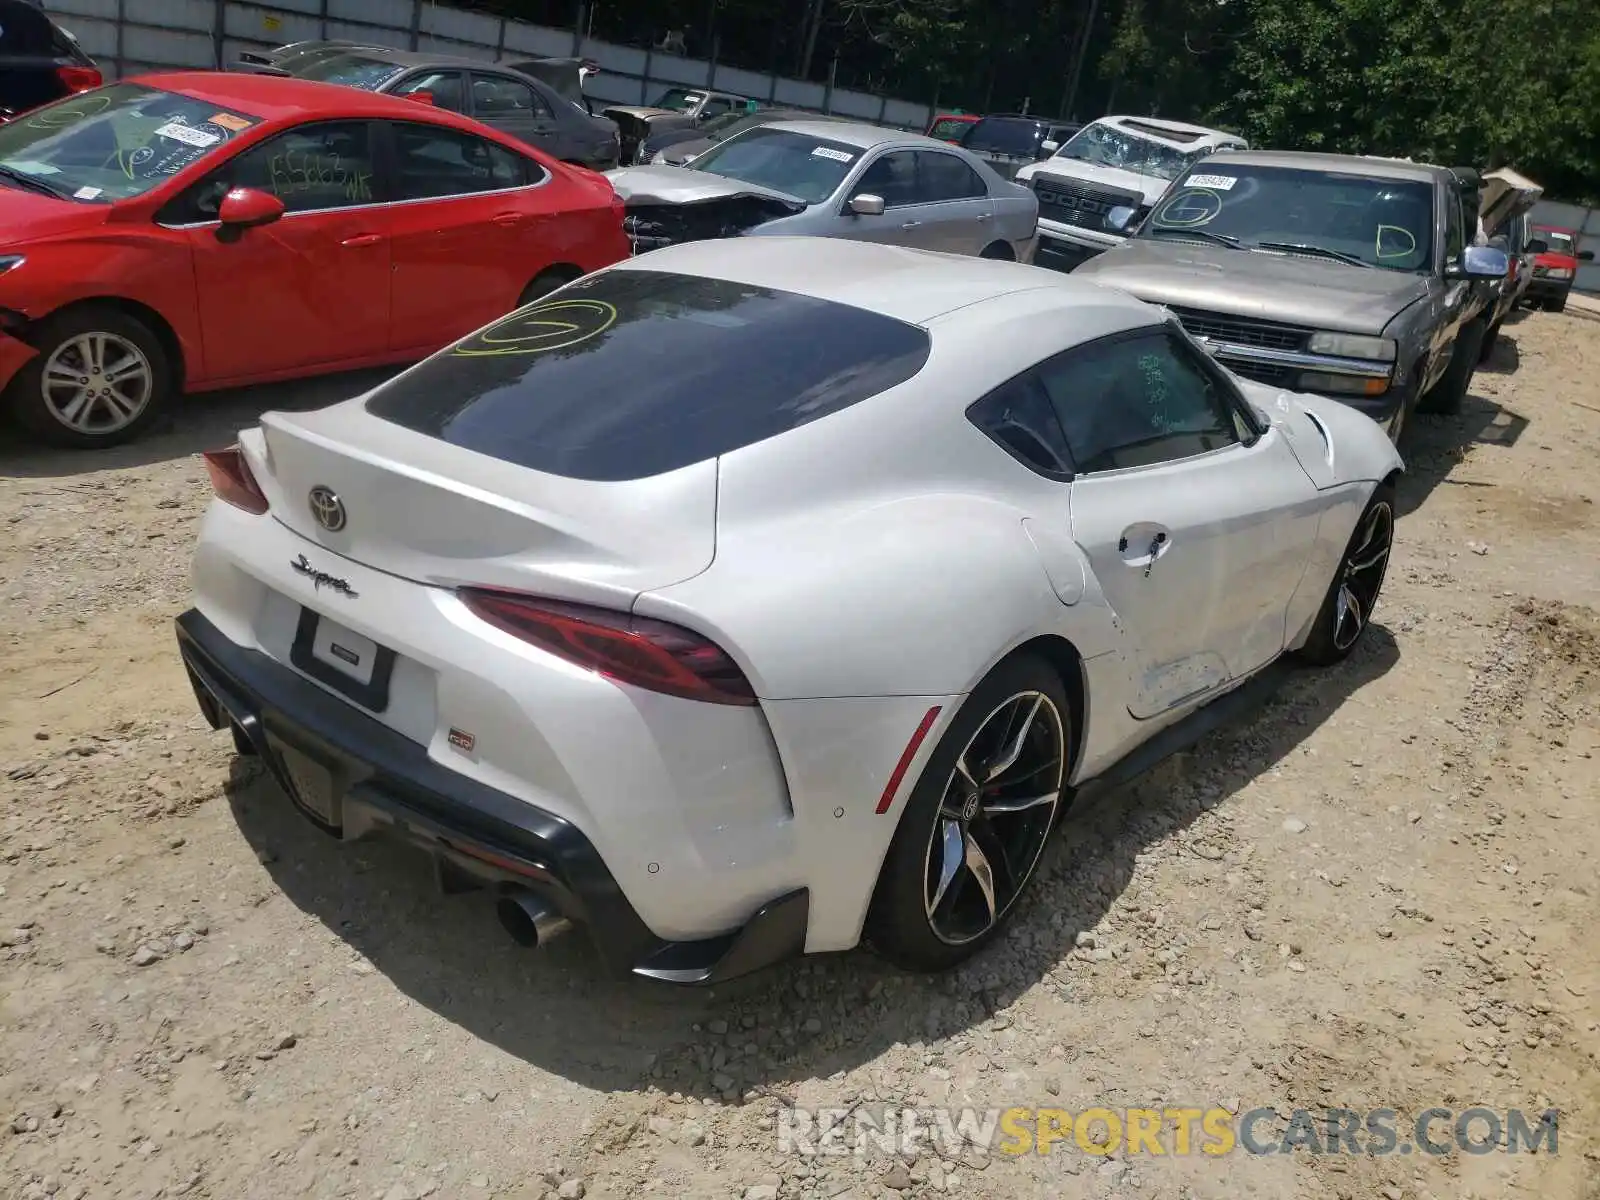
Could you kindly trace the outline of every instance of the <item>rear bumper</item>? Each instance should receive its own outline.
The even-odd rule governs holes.
[[[668,941],[655,936],[628,900],[596,847],[573,823],[440,765],[420,746],[259,652],[236,645],[196,610],[176,619],[177,642],[200,708],[213,728],[237,727],[309,819],[325,831],[349,841],[376,832],[408,842],[431,855],[443,880],[460,880],[502,891],[524,888],[545,898],[567,917],[586,928],[608,969],[676,983],[710,984],[741,975],[803,952],[810,914],[809,890],[801,887],[766,903],[737,931],[698,941]],[[285,745],[324,764],[334,779],[337,802],[333,825],[303,808],[281,750]]]

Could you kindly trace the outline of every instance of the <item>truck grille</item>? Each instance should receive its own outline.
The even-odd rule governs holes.
[[[1304,351],[1312,331],[1304,328],[1232,316],[1172,307],[1172,311],[1192,336],[1273,350]]]
[[[1112,208],[1123,206],[1138,210],[1143,204],[1142,194],[1040,175],[1029,180],[1037,196],[1042,218],[1106,233],[1105,218]]]
[[[1287,388],[1294,373],[1290,368],[1271,364],[1257,363],[1249,363],[1233,360],[1224,360],[1224,365],[1235,375],[1264,384]]]

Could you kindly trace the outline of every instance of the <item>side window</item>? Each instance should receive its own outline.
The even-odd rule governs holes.
[[[1006,382],[968,408],[967,418],[988,436],[1025,465],[1047,476],[1064,477],[1071,473],[1071,455],[1050,402],[1033,371]]]
[[[887,208],[916,203],[916,155],[909,151],[897,151],[882,155],[867,168],[854,189],[853,194],[867,193],[882,197]]]
[[[1453,190],[1446,198],[1446,229],[1445,252],[1447,261],[1456,261],[1462,257],[1465,245],[1464,220],[1464,210],[1462,202],[1456,192]]]
[[[1073,459],[1082,473],[1152,465],[1189,457],[1239,443],[1240,439],[1232,404],[1194,356],[1196,352],[1162,329],[1101,342],[1062,354],[1039,367],[1040,380],[1062,426]]]
[[[970,166],[953,155],[927,151],[915,152],[918,163],[918,197],[924,202],[933,202],[986,197],[988,191],[982,180]]]
[[[530,85],[504,76],[473,73],[471,77],[473,114],[477,119],[490,120],[547,118],[551,115],[547,107]]]
[[[420,91],[431,94],[435,106],[457,112],[465,113],[464,93],[461,74],[456,71],[441,71],[412,76],[395,87],[392,94],[406,97]]]
[[[725,98],[714,97],[707,100],[702,109],[700,119],[705,120],[718,116],[731,110],[733,106],[731,101]]]
[[[488,140],[443,127],[406,123],[395,124],[397,180],[397,200],[409,200],[455,196],[520,186],[529,181],[527,160]]]
[[[286,132],[241,153],[216,169],[158,214],[158,220],[172,225],[216,220],[221,199],[231,188],[246,187],[274,194],[283,200],[287,213],[332,209],[374,203],[374,173],[370,129],[368,122],[329,122],[303,126]]]

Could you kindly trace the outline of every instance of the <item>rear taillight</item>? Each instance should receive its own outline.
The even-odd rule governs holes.
[[[103,76],[99,69],[93,67],[75,66],[63,66],[56,69],[58,79],[68,92],[75,93],[95,89],[103,85]]]
[[[268,512],[268,502],[252,474],[240,448],[236,445],[223,450],[207,451],[202,454],[209,474],[215,494],[218,498],[247,512],[258,515]]]
[[[618,682],[669,695],[727,705],[756,705],[755,692],[739,667],[725,651],[697,633],[669,623],[595,607],[530,597],[516,593],[468,588],[457,593],[469,609],[486,622],[562,658]]]

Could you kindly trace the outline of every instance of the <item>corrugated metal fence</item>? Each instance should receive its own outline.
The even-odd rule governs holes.
[[[239,51],[267,49],[302,39],[343,39],[488,59],[507,54],[534,56],[586,56],[600,63],[601,73],[589,81],[588,92],[601,102],[649,104],[668,86],[712,87],[783,105],[850,116],[878,124],[924,129],[931,113],[926,105],[753,72],[686,57],[581,38],[575,33],[412,0],[278,0],[270,5],[234,0],[51,0],[48,7],[58,22],[71,31],[111,77],[156,69],[213,68],[238,58]]]
[[[1590,249],[1600,258],[1600,209],[1552,201],[1541,200],[1532,211],[1532,222],[1577,230],[1580,234],[1579,249]],[[1574,290],[1592,294],[1600,294],[1600,262],[1580,264],[1574,280]]]

